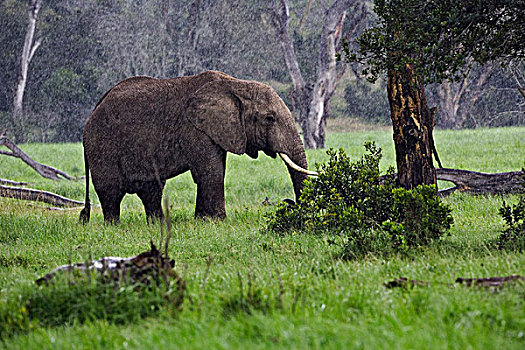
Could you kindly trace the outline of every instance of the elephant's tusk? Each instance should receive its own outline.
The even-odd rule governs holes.
[[[278,153],[279,155],[288,166],[294,170],[311,176],[317,176],[320,175],[316,172],[305,169],[299,166],[290,159],[287,154],[282,153]]]

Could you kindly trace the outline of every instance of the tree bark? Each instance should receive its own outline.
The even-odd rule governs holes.
[[[399,185],[407,189],[412,189],[421,184],[435,185],[437,189],[436,172],[433,163],[432,153],[433,149],[433,141],[434,113],[428,108],[424,91],[424,86],[415,75],[411,67],[407,65],[396,71],[391,69],[388,73],[387,89],[393,127],[393,137],[395,146]]]
[[[309,110],[305,120],[302,124],[304,125],[303,134],[306,148],[325,148],[325,133],[324,129],[328,115],[330,99],[334,92],[337,85],[336,54],[336,46],[341,37],[343,23],[346,16],[346,10],[353,1],[337,1],[326,12],[320,42],[318,58],[317,79],[313,88]]]
[[[41,39],[39,39],[33,44],[34,35],[37,21],[37,17],[42,4],[42,0],[32,0],[29,2],[28,17],[29,18],[22,52],[20,59],[20,63],[16,88],[13,104],[13,117],[15,121],[23,114],[23,99],[25,91],[29,66],[35,52],[41,44]]]

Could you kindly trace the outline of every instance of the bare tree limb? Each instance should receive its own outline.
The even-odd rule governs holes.
[[[311,6],[314,1],[315,0],[309,0],[304,11],[302,16],[301,17],[298,28],[298,32],[301,33],[303,29],[305,21],[308,16],[310,12]]]
[[[294,49],[293,43],[289,33],[290,13],[288,0],[279,0],[277,6],[273,0],[268,8],[272,23],[278,35],[284,54],[286,65],[293,83],[292,100],[294,104],[293,109],[299,112],[298,120],[302,130],[306,148],[324,148],[325,138],[324,125],[330,109],[330,99],[337,85],[337,81],[342,77],[344,70],[337,70],[336,53],[336,48],[342,36],[343,25],[346,15],[346,10],[352,7],[358,9],[359,0],[336,0],[329,8],[325,2],[320,2],[324,12],[323,26],[321,30],[319,41],[320,43],[318,55],[317,76],[313,84],[305,83]],[[309,1],[307,6],[312,5]],[[305,12],[305,18],[308,8]]]
[[[5,146],[13,152],[0,151],[0,154],[11,156],[19,158],[34,169],[41,175],[46,178],[54,180],[59,180],[63,178],[70,180],[74,180],[76,178],[58,169],[39,163],[35,161],[25,153],[11,141],[8,139],[1,132],[0,137],[0,146]]]
[[[27,182],[19,182],[6,179],[1,179],[0,177],[0,184],[12,186],[24,186],[28,184]]]
[[[518,90],[523,97],[525,98],[525,88],[519,87],[518,86]]]
[[[481,194],[485,193],[494,194],[517,193],[525,191],[525,171],[520,171],[497,173],[484,173],[457,169],[441,168],[437,168],[436,171],[438,180],[448,181],[453,182],[456,186],[451,188],[445,189],[439,191],[440,195],[445,196],[457,191],[473,194]]]
[[[290,17],[288,1],[286,0],[280,0],[278,9],[273,3],[270,3],[271,7],[269,11],[272,19],[273,25],[277,30],[284,53],[286,64],[293,82],[294,88],[296,91],[300,91],[304,89],[305,83],[300,70],[294,48],[292,40],[289,34],[289,25]]]
[[[73,200],[50,192],[39,190],[16,187],[12,187],[0,185],[0,197],[12,198],[22,200],[37,201],[42,202],[56,206],[60,207],[83,206],[85,202],[77,201]]]

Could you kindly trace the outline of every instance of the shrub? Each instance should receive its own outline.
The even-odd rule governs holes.
[[[519,251],[525,251],[525,195],[521,194],[519,197],[518,203],[514,205],[507,205],[504,201],[502,206],[499,210],[499,213],[505,222],[507,227],[499,237],[498,241],[498,245],[500,249],[514,250]]]
[[[344,239],[343,256],[350,258],[356,258],[367,254],[386,255],[398,251],[405,251],[410,248],[425,245],[442,237],[452,225],[451,209],[436,196],[435,187],[423,185],[411,190],[397,188],[393,168],[389,168],[382,177],[379,170],[379,163],[382,156],[381,151],[374,143],[365,143],[366,153],[357,162],[352,162],[342,149],[337,152],[331,149],[327,152],[330,158],[326,164],[318,166],[319,176],[307,180],[299,201],[294,204],[281,204],[274,215],[269,218],[268,229],[283,234],[289,231],[296,231],[327,235],[338,235]]]

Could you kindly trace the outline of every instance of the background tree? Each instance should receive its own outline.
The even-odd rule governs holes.
[[[513,68],[514,64],[510,65],[505,69],[496,63],[489,62],[483,65],[475,64],[470,68],[466,70],[464,75],[456,81],[445,80],[441,83],[430,84],[426,88],[429,105],[437,105],[436,123],[437,127],[454,129],[519,125],[525,123],[525,100],[519,90],[525,80],[525,67],[522,62],[516,62],[517,68]]]
[[[13,104],[13,119],[15,122],[22,116],[23,110],[23,100],[26,88],[30,63],[36,51],[42,42],[42,38],[38,38],[35,42],[34,37],[36,29],[38,14],[42,5],[42,0],[30,0],[28,3],[28,20],[26,32],[21,54],[20,57],[17,77],[17,81]]]
[[[298,120],[302,130],[306,148],[324,148],[325,142],[325,124],[330,111],[330,100],[336,88],[337,84],[344,72],[344,66],[338,65],[336,61],[336,52],[339,41],[344,36],[348,38],[355,33],[366,17],[366,11],[363,3],[356,0],[337,0],[329,7],[321,0],[322,9],[321,11],[323,19],[321,33],[318,40],[318,47],[316,75],[313,83],[307,83],[304,78],[298,60],[290,33],[290,9],[288,0],[280,0],[278,5],[271,3],[270,11],[273,25],[276,29],[284,54],[286,65],[293,83],[293,102],[299,113]],[[359,14],[359,20],[352,22],[352,28],[343,27],[347,12],[352,6],[353,15]],[[299,30],[312,5],[312,1],[308,1],[305,12],[299,24]],[[348,33],[343,33],[344,28]]]
[[[117,1],[83,0],[46,0],[38,13],[34,39],[42,38],[42,43],[34,54],[29,67],[24,94],[22,115],[13,121],[14,103],[19,75],[21,53],[28,28],[28,0],[2,0],[0,4],[0,22],[4,25],[0,35],[0,126],[7,129],[6,135],[17,141],[50,142],[79,141],[84,123],[94,105],[107,89],[128,76],[138,74],[164,78],[197,73],[207,69],[220,70],[237,77],[262,81],[274,87],[299,120],[299,110],[318,111],[305,114],[303,121],[308,122],[307,115],[321,117],[319,127],[311,127],[318,139],[322,141],[326,117],[360,118],[359,124],[391,119],[386,114],[388,104],[385,80],[381,79],[376,85],[365,85],[363,79],[355,79],[349,66],[336,62],[334,75],[332,55],[321,55],[322,47],[331,42],[323,32],[327,27],[327,11],[341,1],[331,0],[287,0],[289,12],[288,33],[308,97],[302,108],[288,68],[267,0],[193,0],[189,1],[153,0],[121,0]],[[514,70],[502,70],[494,63],[485,82],[478,84],[484,66],[473,67],[467,77],[467,89],[461,89],[462,83],[450,83],[449,96],[459,96],[457,114],[446,117],[439,109],[436,118],[437,126],[452,128],[525,124],[525,99],[516,91],[524,84],[522,63],[516,61]],[[371,19],[371,1],[362,0],[347,8],[345,17],[336,17],[338,36],[351,40]],[[426,92],[430,103],[437,105],[443,104],[443,86],[434,84]],[[309,108],[316,85],[319,93],[317,108]],[[281,5],[280,0],[273,0],[276,9]],[[322,75],[336,79],[317,79]]]
[[[370,81],[376,81],[382,74],[387,74],[387,88],[394,134],[399,184],[406,188],[412,188],[420,184],[436,184],[436,175],[432,157],[434,148],[432,133],[435,123],[435,111],[428,108],[424,87],[426,82],[440,82],[446,79],[456,80],[461,77],[466,66],[475,62],[483,63],[498,60],[506,62],[516,58],[523,58],[525,54],[523,16],[524,0],[505,0],[496,2],[488,0],[469,1],[465,0],[375,0],[374,10],[378,17],[378,22],[358,39],[360,47],[357,53],[351,53],[347,45],[344,50],[348,60],[366,64],[364,71]]]

